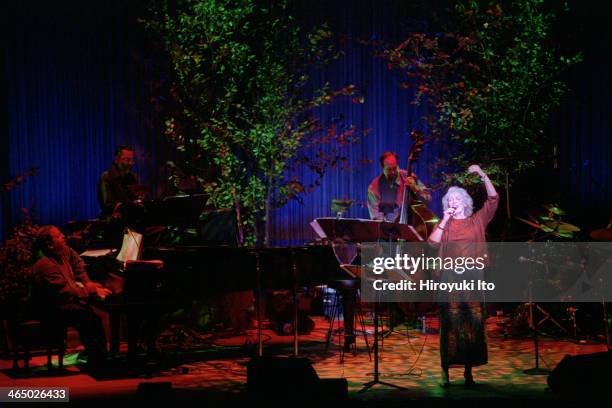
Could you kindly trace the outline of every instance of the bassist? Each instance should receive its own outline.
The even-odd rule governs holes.
[[[380,164],[384,173],[376,177],[370,184],[368,188],[368,196],[367,205],[371,219],[393,222],[398,221],[404,199],[404,192],[406,185],[416,197],[416,198],[424,202],[431,202],[431,196],[428,188],[413,174],[409,174],[404,170],[399,170],[397,154],[393,152],[387,151],[380,156]]]

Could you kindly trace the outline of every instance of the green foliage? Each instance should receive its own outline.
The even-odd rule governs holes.
[[[386,50],[385,55],[392,67],[401,70],[406,76],[405,87],[409,87],[416,77],[418,84],[414,103],[430,105],[432,112],[426,119],[435,140],[448,145],[457,152],[451,160],[450,168],[465,168],[470,162],[499,163],[492,169],[498,174],[497,183],[506,171],[513,176],[534,165],[540,155],[552,152],[551,139],[548,130],[551,114],[558,105],[566,88],[559,75],[564,69],[581,60],[580,56],[560,57],[549,37],[549,28],[556,15],[554,11],[545,11],[543,0],[520,0],[509,2],[463,0],[456,3],[453,27],[443,34],[412,33],[398,48]]]
[[[0,308],[5,313],[12,313],[19,312],[23,306],[28,306],[30,294],[31,270],[37,258],[33,250],[38,226],[32,223],[31,219],[24,210],[25,218],[25,222],[15,227],[12,236],[4,242],[0,248]]]
[[[189,177],[210,195],[210,204],[220,207],[233,207],[236,202],[240,204],[248,245],[260,238],[259,221],[269,222],[270,207],[281,204],[304,189],[297,180],[284,180],[284,174],[309,135],[321,130],[321,125],[307,114],[319,105],[331,103],[336,96],[349,96],[356,92],[352,85],[333,92],[328,86],[308,95],[306,87],[311,71],[339,57],[331,43],[332,34],[326,26],[318,27],[304,34],[289,13],[286,1],[266,2],[251,0],[180,0],[174,9],[169,8],[170,2],[163,2],[152,9],[152,16],[144,22],[161,39],[172,76],[171,96],[174,104],[166,123],[166,134],[177,146],[182,158],[171,166],[176,170],[173,180]],[[206,167],[218,169],[213,181],[205,179]]]

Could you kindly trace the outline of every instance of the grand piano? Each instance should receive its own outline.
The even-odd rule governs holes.
[[[111,352],[118,352],[120,314],[127,314],[128,352],[132,353],[137,340],[137,330],[129,327],[144,317],[153,318],[157,314],[168,313],[183,308],[188,308],[193,301],[202,301],[234,292],[251,291],[257,295],[270,290],[295,290],[299,287],[326,284],[333,280],[346,279],[346,272],[341,270],[330,246],[316,245],[252,249],[227,246],[201,246],[147,247],[144,258],[162,261],[164,268],[145,268],[131,275],[129,266],[125,273],[125,290],[117,295],[110,296],[99,306],[111,314]]]
[[[333,280],[346,279],[347,275],[340,267],[331,246],[318,244],[287,247],[247,248],[238,246],[236,241],[235,214],[230,210],[211,209],[206,207],[200,197],[173,199],[169,203],[151,202],[135,227],[144,232],[148,227],[162,222],[166,232],[171,231],[170,237],[150,239],[145,235],[140,262],[128,262],[124,271],[116,271],[112,274],[113,286],[122,288],[98,306],[110,313],[111,327],[111,352],[118,352],[120,315],[127,314],[128,351],[133,353],[139,331],[133,327],[144,319],[148,319],[183,308],[188,308],[193,301],[202,301],[234,292],[251,291],[257,295],[270,290],[293,290],[295,295],[296,288],[326,284]],[[106,282],[110,278],[98,275],[94,277]],[[90,264],[100,261],[90,259]],[[177,239],[182,233],[185,239]],[[117,285],[117,278],[122,282]]]

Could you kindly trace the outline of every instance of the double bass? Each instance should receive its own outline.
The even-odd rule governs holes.
[[[425,239],[429,236],[439,219],[422,201],[415,198],[414,194],[406,184],[404,190],[399,220],[399,224],[411,224],[420,235]],[[413,174],[413,163],[417,161],[424,144],[424,137],[421,131],[415,130],[410,134],[414,142],[408,154],[408,161],[406,173],[408,177]]]

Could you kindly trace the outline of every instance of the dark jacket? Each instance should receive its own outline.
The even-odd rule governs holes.
[[[46,305],[50,307],[61,306],[66,304],[85,301],[89,295],[84,285],[90,281],[86,271],[84,262],[74,250],[70,249],[69,254],[67,259],[58,260],[53,257],[47,256],[40,259],[34,264],[33,269],[34,291],[35,301],[40,305]]]
[[[136,198],[129,190],[129,186],[139,184],[136,177],[133,173],[121,174],[120,172],[114,164],[113,166],[102,174],[98,184],[98,200],[102,212],[102,216],[107,216],[111,214],[114,208],[117,203],[130,202],[134,201]]]

